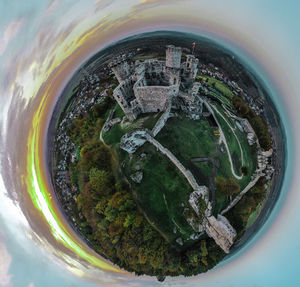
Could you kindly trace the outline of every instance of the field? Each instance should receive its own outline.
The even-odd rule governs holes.
[[[136,200],[151,224],[159,231],[166,240],[173,244],[179,237],[184,239],[183,248],[193,243],[193,240],[188,240],[191,234],[195,233],[186,220],[183,214],[184,208],[189,206],[188,200],[192,189],[186,179],[167,157],[158,152],[151,144],[147,143],[131,156],[124,151],[119,149],[119,145],[122,135],[134,129],[143,128],[152,129],[162,113],[155,114],[145,114],[132,123],[115,125],[109,132],[103,134],[104,141],[113,148],[119,157],[118,161],[122,164],[122,172],[130,183]],[[182,113],[177,117],[170,118],[165,126],[155,138],[176,156],[184,166],[192,171],[199,185],[205,185],[213,189],[215,176],[222,176],[228,178],[232,178],[231,168],[226,149],[224,143],[219,145],[218,128],[205,118],[195,121],[188,119]],[[251,148],[247,142],[246,135],[237,128],[234,121],[220,107],[216,106],[215,114],[224,133],[232,159],[235,173],[242,176],[241,167],[246,166],[250,172],[237,182],[241,185],[241,191],[249,182],[256,165],[255,148]],[[214,213],[216,215],[229,204],[231,199],[215,190]],[[141,169],[143,173],[143,180],[138,184],[131,180],[130,176],[135,173],[137,169]],[[145,158],[141,158],[142,153],[146,154]],[[243,154],[244,163],[241,159]],[[116,110],[116,114],[120,112]]]
[[[245,133],[240,131],[237,127],[233,120],[224,112],[224,110],[217,106],[215,106],[218,112],[215,112],[215,116],[216,116],[222,128],[225,137],[228,144],[229,149],[232,159],[234,169],[237,175],[242,176],[241,167],[244,166],[248,168],[248,174],[243,176],[242,180],[237,180],[241,187],[241,191],[245,187],[246,187],[250,180],[251,176],[254,172],[256,168],[256,146],[251,147],[248,143]],[[225,163],[223,161],[223,167],[219,170],[226,170],[230,171],[230,167]],[[226,177],[230,177],[233,175],[229,172]],[[243,161],[241,160],[243,156]]]
[[[143,178],[142,183],[138,184],[130,180],[131,185],[134,191],[135,196],[140,206],[150,220],[169,242],[173,242],[179,237],[186,239],[194,232],[185,219],[183,215],[184,206],[181,204],[187,205],[189,194],[193,191],[186,179],[179,171],[169,160],[169,159],[160,153],[150,144],[147,143],[137,151],[131,159],[125,155],[125,164],[124,171],[127,178],[130,178],[130,174],[134,173],[137,165],[140,165],[143,172]],[[147,158],[141,159],[140,155],[144,152]],[[173,232],[176,227],[176,233]]]
[[[197,79],[201,79],[206,82],[207,80],[208,85],[213,87],[214,86],[216,90],[220,91],[224,96],[230,99],[231,99],[235,96],[234,95],[232,92],[223,82],[216,79],[212,77],[208,76],[199,76],[201,75],[197,76]]]
[[[156,138],[163,146],[167,148],[186,166],[188,162],[191,158],[204,157],[211,157],[215,156],[216,152],[216,145],[219,137],[214,135],[213,132],[216,128],[211,126],[206,119],[201,119],[197,121],[193,121],[189,119],[182,115],[182,118],[170,118],[165,126]]]

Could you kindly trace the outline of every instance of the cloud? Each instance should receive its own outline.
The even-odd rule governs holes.
[[[9,24],[0,38],[0,55],[2,55],[5,51],[9,43],[15,36],[18,32],[22,26],[24,21],[23,19],[19,19],[19,20],[14,21],[10,24]]]
[[[163,5],[170,5],[175,4],[173,5],[184,2],[181,0],[141,0],[141,2],[137,4],[136,4],[132,7],[137,10],[141,10],[149,8],[152,8]],[[187,3],[190,0],[186,0]]]
[[[8,286],[12,286],[11,284],[11,280],[12,276],[13,275],[9,274],[9,270],[12,259],[11,255],[8,252],[5,245],[3,245],[5,244],[0,242],[0,285],[1,287]]]
[[[96,0],[95,3],[95,12],[97,12],[106,8],[112,4],[115,0]]]
[[[60,0],[52,0],[48,5],[46,9],[46,13],[50,13],[54,11],[52,10],[55,10],[59,4]]]
[[[32,282],[27,286],[30,287],[35,287],[34,283]]]

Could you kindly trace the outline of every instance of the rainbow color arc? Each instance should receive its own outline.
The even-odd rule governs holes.
[[[43,113],[43,101],[42,101],[33,118],[33,124],[28,139],[28,148],[29,152],[27,161],[28,167],[27,184],[28,190],[35,207],[40,211],[50,228],[52,233],[56,240],[85,260],[94,266],[95,266],[108,271],[121,272],[120,270],[100,259],[92,255],[85,251],[80,243],[72,237],[57,214],[57,211],[53,205],[53,200],[48,188],[48,185],[40,168],[40,160],[39,151],[43,148],[40,146],[41,140],[39,136],[41,133],[40,118]]]
[[[295,132],[299,123],[298,109],[300,101],[297,95],[299,79],[299,61],[297,57],[299,43],[296,32],[297,25],[289,25],[290,20],[298,17],[291,13],[299,10],[299,4],[293,3],[289,6],[280,1],[272,1],[272,8],[258,0],[241,2],[229,1],[226,6],[213,0],[206,3],[196,0],[183,1],[171,0],[142,0],[114,1],[90,0],[78,1],[71,8],[68,1],[45,0],[41,1],[33,0],[14,7],[10,6],[13,1],[8,1],[3,8],[0,3],[0,14],[5,11],[7,18],[1,17],[5,31],[0,30],[0,76],[6,76],[0,79],[0,95],[7,95],[0,106],[0,131],[2,143],[7,143],[13,138],[16,148],[27,145],[26,163],[17,169],[12,166],[9,171],[11,178],[21,177],[28,193],[29,202],[22,202],[16,207],[30,225],[26,231],[38,237],[40,248],[38,252],[32,238],[22,238],[40,257],[38,261],[26,258],[11,273],[17,281],[23,276],[24,262],[30,262],[32,269],[40,269],[39,263],[51,257],[53,250],[56,256],[45,270],[53,268],[46,279],[29,272],[27,286],[32,281],[39,287],[62,267],[62,272],[67,279],[63,283],[54,278],[50,286],[73,286],[68,280],[76,282],[74,286],[90,286],[84,280],[88,279],[108,285],[117,286],[116,282],[120,279],[120,286],[156,286],[152,278],[140,278],[134,285],[127,282],[136,278],[105,260],[86,245],[70,226],[61,211],[53,195],[53,188],[49,178],[45,149],[47,130],[53,108],[68,80],[84,61],[100,50],[115,42],[137,34],[162,30],[185,32],[201,35],[220,44],[242,59],[262,80],[270,92],[286,129],[288,154],[286,176],[280,197],[265,225],[246,246],[231,258],[223,262],[215,269],[194,278],[175,278],[178,286],[197,286],[201,283],[206,286],[219,286],[224,280],[233,287],[237,283],[248,287],[257,284],[263,286],[295,286],[294,282],[300,283],[298,268],[299,264],[299,232],[295,231],[299,210],[300,197],[298,192],[299,182],[294,176],[299,164],[299,153],[295,147],[300,140],[299,133]],[[19,251],[23,242],[18,237],[9,252]],[[13,222],[8,219],[4,226],[20,226],[16,215]],[[280,261],[290,261],[289,268],[285,267],[282,274],[282,264],[275,265]],[[30,22],[27,14],[19,13],[22,9],[36,11],[30,15]],[[16,115],[13,104],[24,103]],[[14,131],[18,131],[24,127],[24,134],[11,136]],[[10,117],[14,119],[12,132],[8,129]],[[292,16],[287,18],[281,11],[288,11]],[[286,246],[279,248],[278,242],[287,242]],[[287,238],[286,234],[294,230],[294,236]],[[23,197],[24,188],[15,192]],[[0,196],[8,189],[8,185],[0,191]],[[4,147],[8,152],[11,157],[14,151]],[[0,249],[2,242],[2,230],[0,230]],[[238,280],[235,276],[237,271],[242,279]],[[33,207],[33,215],[26,211]],[[17,256],[13,254],[13,264],[16,260]],[[228,12],[229,7],[233,12],[229,16]],[[7,130],[1,130],[3,123]],[[19,120],[24,118],[24,126]],[[0,286],[2,275],[0,267]],[[6,212],[1,210],[0,217]],[[257,277],[251,276],[256,271]],[[19,88],[23,93],[17,94]],[[151,280],[149,284],[144,282]]]

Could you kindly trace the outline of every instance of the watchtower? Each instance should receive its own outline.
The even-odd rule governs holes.
[[[132,73],[131,65],[128,63],[129,59],[128,58],[124,53],[123,55],[116,58],[116,59],[109,63],[108,67],[113,71],[117,78],[119,82],[120,83],[130,77]]]
[[[182,50],[181,47],[176,47],[173,45],[168,45],[166,51],[166,66],[167,68],[171,68],[180,69],[181,63]]]
[[[198,70],[198,66],[199,60],[193,55],[187,55],[186,62],[186,68],[188,72],[188,77],[191,79],[195,80]]]

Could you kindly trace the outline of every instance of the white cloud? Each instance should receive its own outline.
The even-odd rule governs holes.
[[[27,286],[30,287],[35,287],[34,283],[32,282]]]
[[[5,245],[4,244],[0,242],[0,286],[12,286],[11,284],[11,280],[12,276],[13,275],[9,274],[9,270],[12,259],[11,255],[8,252]]]
[[[2,55],[6,49],[9,42],[13,39],[20,29],[23,23],[23,19],[19,19],[19,20],[14,21],[8,25],[2,35],[2,37],[0,34],[0,55]]]

